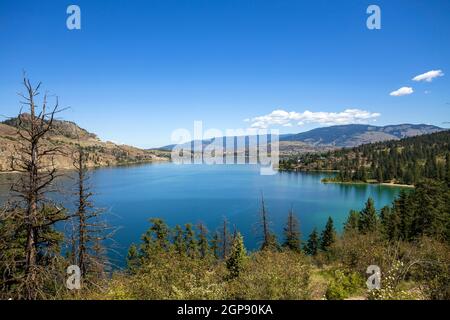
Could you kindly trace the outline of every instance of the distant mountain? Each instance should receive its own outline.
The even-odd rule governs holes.
[[[152,150],[143,150],[132,146],[124,145],[119,145],[108,141],[106,142],[102,141],[94,134],[89,132],[71,121],[54,120],[53,129],[50,133],[45,143],[59,146],[63,154],[56,156],[54,160],[57,168],[64,169],[73,169],[73,162],[70,155],[78,142],[84,147],[88,155],[87,163],[88,167],[96,167],[126,164],[169,160],[169,156],[167,152]],[[19,121],[16,117],[0,123],[0,171],[11,171],[11,157],[19,143],[19,137],[17,133],[17,129]],[[24,114],[21,120],[26,124],[28,115]]]
[[[349,125],[342,125],[318,128],[306,132],[295,134],[286,134],[280,136],[280,141],[287,141],[289,142],[298,141],[310,144],[316,146],[353,147],[364,144],[392,140],[398,140],[403,138],[426,134],[437,132],[446,130],[436,126],[421,124],[405,124],[382,126],[378,126],[358,124],[351,124]]]
[[[404,138],[437,132],[446,130],[436,126],[423,124],[405,124],[382,126],[378,126],[358,124],[351,124],[349,125],[342,125],[318,128],[306,132],[294,134],[284,134],[279,136],[280,146],[280,154],[285,155],[309,152],[318,152],[340,148],[344,148],[355,147],[363,144],[393,140],[398,140]],[[159,148],[159,150],[171,151],[175,145],[169,145]],[[212,140],[202,140],[203,147],[210,144]],[[182,147],[189,147],[192,142],[188,142]]]

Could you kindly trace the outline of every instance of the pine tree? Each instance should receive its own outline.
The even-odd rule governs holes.
[[[304,251],[309,255],[314,256],[317,254],[319,246],[319,236],[316,228],[315,227],[310,235],[304,248]]]
[[[246,252],[242,236],[238,231],[232,245],[231,250],[229,255],[226,261],[226,266],[229,272],[229,278],[232,279],[238,277],[242,270],[246,257]]]
[[[344,231],[345,233],[358,232],[359,230],[359,226],[360,214],[359,212],[354,210],[350,210],[347,220],[344,225]]]
[[[210,253],[210,249],[207,237],[208,231],[205,226],[201,223],[200,222],[197,226],[198,232],[198,245],[199,249],[200,257],[203,258],[207,257]]]
[[[301,250],[301,239],[298,220],[294,214],[292,208],[289,212],[288,216],[288,220],[286,225],[284,229],[285,240],[282,246],[296,252],[300,252]]]
[[[140,265],[139,256],[139,252],[136,245],[134,244],[132,244],[129,249],[128,251],[127,258],[127,265],[128,269],[132,272],[135,272]]]
[[[149,229],[155,241],[155,244],[158,250],[164,251],[168,250],[169,246],[169,232],[170,234],[169,228],[165,222],[162,219],[158,218],[154,218],[150,219],[150,221],[153,225]]]
[[[263,196],[261,197],[260,226],[262,230],[262,235],[263,241],[261,246],[261,250],[274,250],[278,249],[278,246],[275,234],[270,230],[270,223],[267,210],[265,206],[264,200]]]
[[[198,244],[196,239],[194,229],[193,231],[192,225],[188,223],[188,224],[185,225],[184,237],[184,241],[187,255],[191,257],[197,257],[198,255]]]
[[[381,209],[380,214],[380,222],[382,231],[387,239],[392,240],[398,240],[400,237],[400,218],[398,214],[388,206],[386,206]]]
[[[335,241],[336,236],[336,232],[334,228],[333,221],[331,217],[329,217],[326,224],[325,228],[322,232],[320,240],[320,249],[327,252],[330,247]]]
[[[366,203],[365,207],[360,213],[359,227],[359,231],[363,233],[368,233],[377,230],[378,224],[378,218],[374,204],[373,198],[369,198]]]
[[[220,238],[218,232],[215,232],[211,240],[211,250],[213,254],[215,259],[219,259],[220,255],[219,245],[220,241]]]
[[[445,171],[446,181],[449,188],[450,186],[450,153],[447,153],[446,158],[446,162]]]
[[[186,247],[184,241],[183,234],[183,230],[181,226],[180,225],[176,225],[173,232],[173,245],[175,250],[178,254],[182,255],[186,253]]]

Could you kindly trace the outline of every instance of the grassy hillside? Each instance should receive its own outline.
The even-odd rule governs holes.
[[[156,150],[145,150],[126,145],[120,145],[110,142],[101,141],[96,135],[78,127],[75,123],[67,121],[55,120],[52,130],[46,140],[46,144],[60,147],[62,153],[55,156],[54,160],[57,168],[62,169],[72,169],[73,167],[71,156],[76,144],[80,143],[85,149],[88,155],[87,166],[92,167],[110,166],[137,163],[160,161],[169,161],[169,153],[164,151]],[[18,120],[16,118],[0,123],[0,171],[11,171],[11,157],[14,153],[18,145],[19,141],[16,125]]]

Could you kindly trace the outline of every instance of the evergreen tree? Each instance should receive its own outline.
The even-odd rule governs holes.
[[[304,251],[309,255],[314,256],[317,254],[319,246],[319,236],[316,228],[315,227],[310,235],[304,248]]]
[[[411,233],[412,238],[426,235],[439,240],[447,240],[447,227],[450,219],[449,194],[446,183],[432,180],[424,180],[418,184],[414,192],[414,204],[413,206],[414,214]]]
[[[213,254],[215,259],[219,259],[220,255],[220,247],[219,249],[220,238],[218,232],[215,232],[211,240],[211,250]]]
[[[354,210],[350,210],[347,220],[344,225],[344,231],[345,233],[356,232],[359,230],[359,226],[360,214],[359,212]]]
[[[243,268],[246,256],[246,252],[242,236],[238,231],[232,245],[231,250],[229,255],[226,261],[226,266],[229,272],[229,277],[232,279],[238,277]]]
[[[331,217],[329,217],[326,224],[325,228],[322,232],[320,240],[320,249],[327,252],[331,245],[335,242],[336,236],[336,232],[334,228],[333,221]]]
[[[194,229],[193,231],[192,225],[188,223],[188,224],[185,225],[184,237],[184,241],[187,255],[191,257],[196,257],[198,253],[198,244],[196,239]]]
[[[301,250],[301,239],[298,220],[291,209],[289,212],[288,216],[288,220],[284,230],[285,242],[284,240],[283,247],[284,247],[296,252],[300,252]]]
[[[198,232],[198,245],[199,249],[200,257],[203,258],[207,257],[210,253],[210,249],[207,237],[208,231],[205,226],[201,223],[200,222],[197,226]]]
[[[176,225],[173,232],[173,245],[175,250],[178,254],[182,255],[186,253],[186,248],[183,235],[183,230],[181,226],[180,225]]]
[[[261,198],[261,208],[260,215],[261,213],[260,220],[260,226],[262,230],[262,235],[263,241],[261,246],[261,250],[274,250],[278,249],[278,245],[277,240],[275,235],[270,229],[270,221],[268,215],[267,209],[266,209],[263,196]]]
[[[445,171],[446,181],[448,185],[449,188],[450,186],[450,153],[447,153],[446,158],[446,162]]]
[[[400,222],[399,215],[388,206],[386,206],[381,209],[380,216],[380,221],[382,230],[386,238],[390,240],[398,240],[400,236]]]
[[[127,264],[128,268],[131,272],[135,272],[140,265],[139,257],[139,253],[136,245],[134,244],[132,244],[129,249],[128,251],[127,258]]]
[[[378,226],[378,218],[374,204],[373,198],[369,198],[366,203],[365,208],[360,212],[359,229],[360,232],[365,233],[376,231]]]

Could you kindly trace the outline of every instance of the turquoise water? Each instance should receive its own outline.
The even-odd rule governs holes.
[[[259,241],[257,225],[261,194],[263,193],[272,224],[273,230],[280,236],[291,205],[300,220],[302,234],[304,238],[316,227],[322,230],[328,216],[332,217],[338,230],[342,230],[342,226],[350,209],[361,209],[368,197],[374,198],[377,209],[391,202],[401,189],[394,187],[371,185],[357,185],[323,184],[320,180],[328,174],[320,173],[279,173],[273,176],[261,176],[257,167],[246,165],[219,165],[213,166],[191,165],[155,164],[140,166],[105,168],[93,170],[90,182],[96,195],[94,199],[96,206],[106,209],[110,223],[121,228],[115,235],[118,250],[123,256],[132,242],[139,242],[140,237],[149,226],[148,219],[152,217],[161,217],[170,225],[203,222],[211,232],[219,227],[224,217],[243,234],[246,245],[250,250],[258,247]],[[0,187],[0,196],[5,197],[7,193],[6,175],[0,176],[3,181]],[[59,199],[68,205],[73,201],[68,194]],[[68,189],[74,182],[68,180],[60,182]]]

